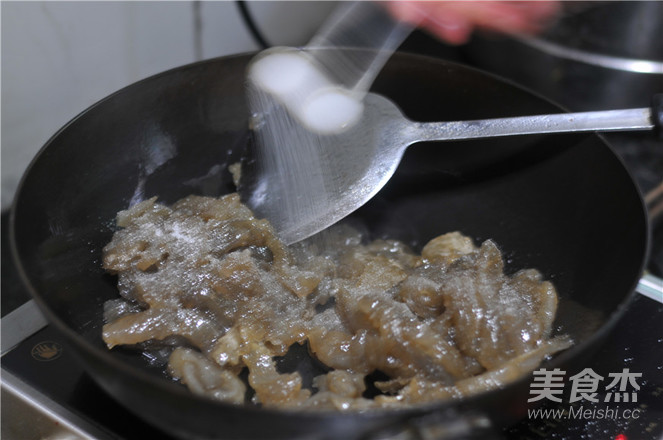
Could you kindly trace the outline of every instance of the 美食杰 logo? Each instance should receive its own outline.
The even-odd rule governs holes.
[[[567,372],[558,368],[550,370],[542,368],[533,372],[533,378],[530,387],[528,403],[546,400],[563,404],[566,390],[568,394],[566,401],[570,404],[568,409],[557,408],[553,409],[536,409],[528,411],[529,418],[544,418],[567,419],[571,418],[592,419],[609,419],[638,418],[642,409],[636,408],[621,409],[618,404],[625,403],[638,403],[639,380],[643,373],[632,372],[626,367],[620,372],[609,373],[606,378],[597,373],[590,368],[586,368],[565,380]],[[589,407],[585,409],[585,401]]]

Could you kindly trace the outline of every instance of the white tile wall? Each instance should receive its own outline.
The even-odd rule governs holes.
[[[108,1],[70,2],[48,1],[44,2],[2,1],[0,5],[1,23],[1,145],[2,209],[8,209],[19,180],[29,162],[49,137],[74,116],[101,98],[133,82],[164,70],[204,58],[256,50],[257,47],[241,19],[235,1],[190,2],[164,2]],[[265,35],[274,45],[301,45],[306,43],[319,24],[333,7],[333,2],[250,2],[248,6]]]

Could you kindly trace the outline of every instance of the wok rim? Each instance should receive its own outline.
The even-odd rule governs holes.
[[[93,357],[96,361],[105,363],[127,375],[180,397],[216,407],[220,410],[228,410],[291,418],[317,420],[331,420],[356,418],[377,420],[392,417],[395,422],[408,418],[456,408],[464,413],[466,407],[477,407],[477,402],[508,388],[513,388],[530,381],[531,372],[503,386],[459,399],[438,400],[401,408],[381,408],[362,411],[352,411],[318,410],[312,411],[261,407],[251,404],[235,405],[195,394],[175,382],[162,377],[157,377],[137,367],[128,364],[114,356],[111,350],[96,346],[85,339],[52,311],[28,277],[20,254],[16,236],[16,213],[24,186],[36,164],[40,161],[45,152],[63,132],[83,118],[91,111],[102,105],[107,101],[129,89],[161,77],[202,65],[214,64],[223,61],[251,57],[259,52],[245,52],[236,54],[211,58],[182,65],[151,75],[127,85],[95,102],[76,115],[50,137],[33,158],[20,179],[9,212],[9,242],[11,254],[23,285],[35,301],[50,323],[66,336],[66,342],[74,346],[77,358],[83,357],[77,350]],[[546,368],[555,368],[597,347],[614,328],[630,304],[638,295],[636,287],[642,275],[631,281],[631,286],[618,305],[596,330],[582,341],[555,355],[552,360],[544,361]],[[493,79],[510,88],[515,88],[564,112],[569,112],[566,108],[534,91],[511,80],[475,67],[456,62],[430,56],[406,52],[396,52],[391,56],[422,60],[428,63],[443,64],[475,72]],[[650,256],[651,246],[651,226],[642,193],[634,180],[631,172],[625,165],[624,161],[601,134],[591,133],[591,137],[599,140],[617,160],[633,186],[642,210],[641,217],[645,225],[643,251],[638,273],[643,274]],[[91,374],[98,386],[108,392],[96,379],[95,374]],[[83,361],[86,372],[88,361]]]

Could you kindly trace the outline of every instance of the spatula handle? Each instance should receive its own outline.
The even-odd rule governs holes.
[[[656,116],[651,108],[638,108],[631,109],[540,115],[468,121],[463,121],[428,123],[418,123],[420,141],[473,139],[477,138],[535,134],[558,133],[566,132],[623,131],[651,130],[656,128],[656,118],[660,127],[660,108]]]

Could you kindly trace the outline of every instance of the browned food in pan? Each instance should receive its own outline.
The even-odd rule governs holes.
[[[431,239],[418,255],[398,240],[378,240],[367,243],[358,231],[342,224],[315,238],[286,248],[277,238],[268,222],[255,218],[249,209],[241,204],[237,193],[218,198],[190,196],[168,207],[149,199],[117,215],[119,229],[104,250],[103,268],[117,276],[121,298],[106,303],[103,337],[109,347],[153,342],[174,346],[167,371],[194,392],[233,403],[244,403],[247,384],[238,377],[246,369],[254,403],[288,408],[354,410],[418,403],[466,396],[503,385],[536,368],[544,358],[571,345],[567,337],[550,337],[558,299],[553,285],[531,268],[508,277],[504,273],[502,254],[490,239],[478,246],[457,231]],[[308,344],[311,355],[331,369],[313,380],[313,387],[306,388],[298,372],[280,373],[274,358],[285,355],[292,344]],[[390,378],[374,384],[382,393],[372,398],[365,397],[366,376],[378,370]]]

